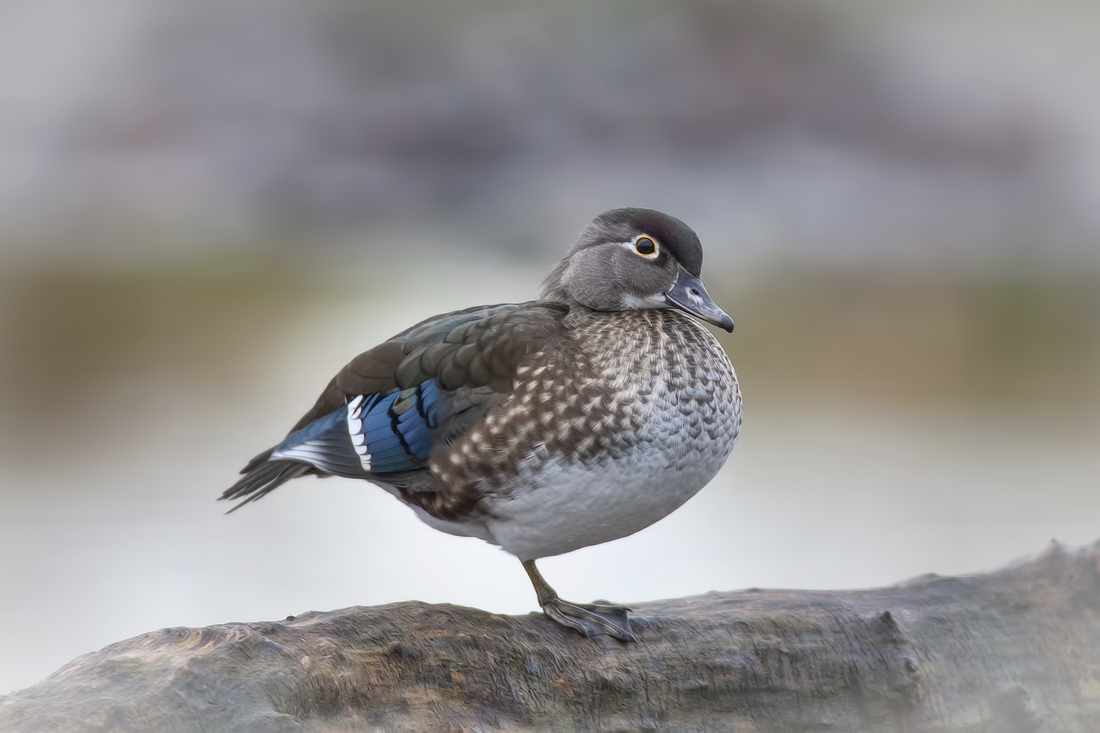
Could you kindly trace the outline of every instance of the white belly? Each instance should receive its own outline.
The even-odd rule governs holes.
[[[580,548],[628,536],[660,520],[680,507],[710,481],[725,461],[699,462],[680,471],[661,471],[609,459],[598,466],[567,466],[558,461],[544,466],[539,484],[511,498],[501,498],[484,507],[491,512],[490,516],[467,522],[442,521],[413,506],[417,516],[435,529],[456,535],[475,537],[497,545],[522,560],[534,559],[567,553]]]
[[[530,488],[508,498],[502,497],[487,507],[491,513],[484,525],[493,542],[523,560],[556,555],[630,535],[660,520],[681,506],[711,480],[724,462],[732,445],[719,453],[695,454],[692,461],[678,461],[671,467],[662,452],[649,450],[615,459],[608,458],[587,466],[552,459],[542,465]]]

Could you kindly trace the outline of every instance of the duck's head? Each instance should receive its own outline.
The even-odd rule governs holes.
[[[700,279],[702,252],[699,236],[680,220],[655,210],[636,208],[620,208],[601,213],[583,229],[577,240],[544,282],[542,296],[547,299],[577,303],[597,311],[676,308],[732,332],[734,321],[713,302]]]

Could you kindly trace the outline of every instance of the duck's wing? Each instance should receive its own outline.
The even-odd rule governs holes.
[[[280,444],[253,458],[241,472],[243,476],[219,498],[244,500],[233,509],[260,498],[292,478],[311,473],[369,479],[423,471],[434,447],[455,440],[511,396],[517,367],[529,356],[563,334],[561,320],[568,307],[553,303],[534,302],[471,308],[428,319],[353,359],[330,382],[317,401]]]

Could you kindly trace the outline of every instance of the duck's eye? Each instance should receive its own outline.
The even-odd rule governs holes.
[[[646,236],[639,236],[634,242],[634,248],[637,253],[643,256],[650,257],[656,254],[657,250],[657,246],[654,240]]]

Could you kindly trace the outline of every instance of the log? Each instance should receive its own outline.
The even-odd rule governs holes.
[[[637,604],[632,618],[639,641],[630,645],[605,637],[583,638],[537,614],[509,617],[469,608],[411,602],[304,614],[278,622],[232,623],[204,628],[169,628],[141,635],[79,658],[35,686],[0,698],[0,731],[255,731],[442,730],[905,731],[1026,733],[1100,730],[1100,543],[1078,549],[1055,543],[1038,555],[990,573],[957,577],[925,576],[886,588],[829,592],[756,589]]]

